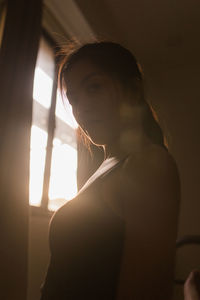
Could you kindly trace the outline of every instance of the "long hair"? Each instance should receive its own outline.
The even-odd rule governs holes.
[[[160,127],[156,113],[148,103],[144,96],[143,74],[141,68],[134,56],[129,50],[116,43],[104,41],[102,42],[98,42],[88,43],[82,46],[78,45],[77,47],[73,44],[68,50],[62,52],[62,58],[60,62],[58,76],[58,82],[61,92],[67,87],[64,78],[65,72],[69,70],[77,61],[84,60],[88,60],[111,76],[119,80],[119,81],[125,88],[134,91],[137,87],[137,83],[140,82],[140,86],[142,86],[140,101],[139,105],[143,108],[143,117],[142,124],[144,132],[149,139],[154,143],[167,148],[166,140]]]

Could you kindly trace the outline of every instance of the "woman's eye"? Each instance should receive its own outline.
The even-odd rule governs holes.
[[[94,83],[87,86],[87,92],[89,93],[93,93],[97,92],[101,89],[101,85],[98,83]]]

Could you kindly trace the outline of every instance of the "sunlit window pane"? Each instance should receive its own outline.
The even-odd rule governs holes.
[[[48,208],[51,210],[55,210],[57,209],[68,200],[72,198],[76,195],[77,191],[77,182],[76,178],[77,170],[77,150],[70,146],[66,144],[62,144],[59,139],[54,139],[54,145],[52,155],[51,175],[50,178],[49,200],[49,204]]]
[[[51,104],[51,99],[53,83],[55,65],[54,58],[54,54],[52,49],[46,41],[42,38],[40,41],[39,49],[37,59],[35,71],[34,81],[33,94],[33,99],[37,101],[46,108],[49,108]]]
[[[52,92],[53,82],[52,78],[47,75],[40,67],[36,67],[35,72],[34,82],[33,93],[33,98],[46,108],[49,108],[51,104],[51,98]]]
[[[54,57],[54,53],[52,48],[44,38],[41,38],[39,48],[37,59],[36,66],[43,70],[50,78],[54,78],[55,62]]]
[[[54,54],[52,49],[44,39],[42,38],[40,42],[36,65],[34,78],[33,95],[33,103],[32,126],[31,132],[30,159],[30,172],[29,195],[29,204],[36,206],[40,206],[41,202],[43,188],[44,174],[45,162],[46,156],[47,134],[48,126],[49,110],[51,103],[51,99],[53,83],[55,63],[54,60]]]
[[[31,205],[40,206],[42,198],[46,153],[47,139],[48,135],[49,111],[51,104],[52,92],[54,76],[55,63],[53,50],[46,41],[42,37],[40,44],[35,71],[33,91],[33,108],[30,153],[30,178],[29,201]],[[78,126],[73,116],[71,107],[68,102],[64,105],[59,92],[57,92],[56,107],[56,126],[54,134],[51,165],[51,170],[49,190],[49,202],[48,209],[55,210],[67,201],[75,196],[77,192],[77,181],[76,177],[77,169],[77,147],[75,130]]]
[[[57,92],[56,107],[56,125],[54,133],[53,150],[52,154],[51,171],[50,181],[49,196],[49,204],[48,208],[51,210],[56,210],[68,200],[72,198],[76,195],[77,191],[77,149],[76,132],[77,124],[72,113],[71,107],[68,103],[64,104],[59,91]]]
[[[31,129],[31,141],[30,162],[30,172],[29,193],[29,201],[30,205],[39,206],[41,201],[43,184],[44,172],[45,161],[46,151],[47,137],[47,133],[43,130],[38,127],[33,125]]]

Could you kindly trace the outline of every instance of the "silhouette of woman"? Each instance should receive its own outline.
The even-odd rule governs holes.
[[[142,73],[134,57],[129,51],[118,44],[110,42],[96,42],[82,46],[68,54],[64,55],[59,72],[60,88],[66,95],[69,102],[72,106],[73,113],[82,131],[91,142],[103,147],[105,158],[102,164],[79,192],[75,198],[69,201],[54,214],[50,227],[50,241],[51,259],[42,293],[42,300],[106,299],[129,300],[167,300],[172,299],[174,272],[175,251],[180,195],[180,188],[179,177],[176,165],[165,144],[161,128],[158,124],[150,107],[145,100]]]

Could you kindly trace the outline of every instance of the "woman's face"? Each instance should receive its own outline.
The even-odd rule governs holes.
[[[122,100],[122,91],[121,84],[99,68],[87,60],[83,60],[75,63],[65,74],[65,80],[67,88],[66,94],[69,101],[72,106],[74,116],[77,122],[95,144],[100,145],[105,145],[113,142],[118,138],[120,129],[120,111],[119,107]]]

